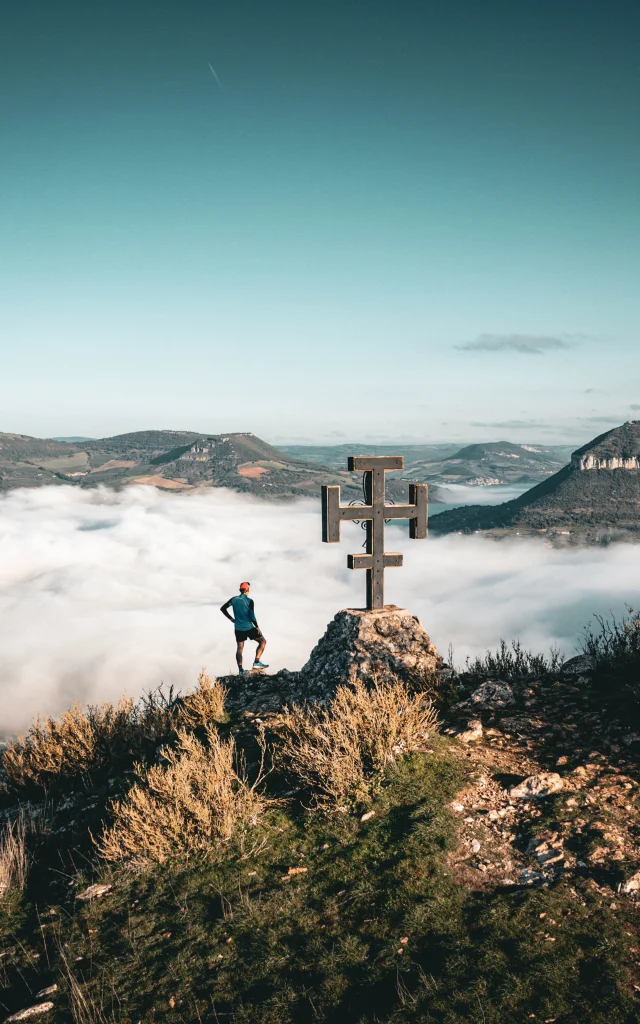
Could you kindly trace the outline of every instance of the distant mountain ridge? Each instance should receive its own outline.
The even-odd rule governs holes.
[[[347,454],[391,454],[401,450],[405,458],[405,478],[414,481],[445,485],[490,486],[514,484],[532,484],[551,476],[567,462],[571,453],[571,446],[552,446],[514,443],[505,441],[470,444],[461,448],[457,444],[407,445],[365,445],[359,444],[327,446],[286,445],[282,449],[298,458],[321,462],[334,467],[345,465]]]
[[[77,442],[35,438],[18,434],[0,434],[0,491],[51,484],[73,484],[84,488],[102,484],[116,488],[137,482],[179,492],[192,492],[211,487],[225,487],[269,498],[288,498],[307,495],[318,498],[321,484],[341,484],[345,500],[358,500],[362,495],[360,475],[296,458],[279,450],[252,433],[204,434],[190,431],[148,430]],[[408,484],[394,473],[388,483],[389,497],[406,501]],[[435,488],[430,500],[439,500]]]
[[[631,421],[604,433],[573,452],[569,463],[550,478],[538,484],[514,500],[495,506],[470,505],[432,516],[429,525],[435,533],[446,533],[460,531],[493,530],[548,531],[566,533],[593,533],[603,529],[640,533],[640,421]]]

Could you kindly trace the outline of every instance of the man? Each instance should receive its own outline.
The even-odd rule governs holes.
[[[261,661],[262,656],[266,645],[266,641],[259,628],[256,620],[253,601],[249,596],[250,586],[249,582],[242,582],[239,587],[240,593],[225,603],[220,610],[234,625],[237,644],[236,657],[239,673],[244,675],[243,660],[244,642],[248,639],[255,640],[258,644],[253,668],[263,669],[269,666]],[[229,614],[228,610],[231,605],[234,615]]]

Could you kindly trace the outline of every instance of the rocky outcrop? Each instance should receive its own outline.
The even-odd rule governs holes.
[[[380,678],[399,678],[414,686],[424,687],[433,684],[435,671],[442,666],[442,660],[417,617],[395,606],[388,606],[381,610],[373,611],[350,609],[340,611],[329,625],[325,634],[313,650],[308,661],[300,673],[308,699],[323,700],[341,683],[352,683],[359,679],[368,684],[374,675]]]
[[[377,611],[349,609],[338,612],[299,673],[284,670],[272,675],[251,672],[241,676],[220,677],[227,690],[225,705],[232,713],[243,712],[261,714],[278,712],[287,705],[308,701],[325,702],[331,698],[337,686],[359,680],[369,685],[373,678],[399,678],[415,688],[435,687],[438,683],[438,674],[443,677],[448,671],[442,668],[442,660],[417,617],[393,605]]]

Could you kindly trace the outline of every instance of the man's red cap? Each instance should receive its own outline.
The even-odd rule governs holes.
[[[251,586],[248,582],[241,582],[239,588],[240,590],[247,589]]]

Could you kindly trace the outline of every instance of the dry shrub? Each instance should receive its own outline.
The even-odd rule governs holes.
[[[116,706],[105,702],[101,707],[93,706],[85,710],[77,703],[57,720],[48,718],[43,721],[38,717],[26,734],[10,741],[3,752],[2,765],[8,781],[19,787],[32,783],[46,787],[48,781],[57,776],[70,776],[84,774],[109,762],[113,756],[114,746],[122,746],[129,738],[135,707],[133,699],[122,697]]]
[[[0,901],[14,891],[22,891],[25,885],[28,869],[28,858],[26,850],[25,829],[24,819],[21,815],[14,823],[5,823],[0,832]]]
[[[109,861],[134,860],[140,862],[163,862],[173,856],[211,850],[212,846],[227,843],[255,823],[264,806],[264,799],[256,792],[261,777],[252,785],[248,783],[242,766],[236,772],[234,739],[223,740],[212,726],[207,726],[205,744],[183,729],[179,731],[177,747],[163,750],[166,766],[136,767],[140,781],[132,786],[126,798],[113,804],[114,825],[106,830],[97,845],[102,856]]]
[[[436,724],[436,714],[431,702],[421,693],[412,693],[402,681],[374,680],[370,689],[360,682],[338,687],[328,707],[295,707],[285,712],[281,720],[283,739],[279,754],[282,763],[313,791],[318,804],[340,806],[367,803],[380,785],[386,768],[398,757],[424,748],[425,743]]]
[[[2,763],[7,785],[14,788],[32,785],[48,789],[53,782],[61,779],[87,775],[113,765],[130,766],[133,761],[152,756],[158,745],[174,738],[179,727],[194,727],[223,719],[225,690],[217,680],[211,680],[204,670],[199,674],[197,690],[183,698],[174,698],[172,690],[167,697],[159,690],[147,694],[138,705],[132,698],[122,697],[115,705],[107,702],[84,709],[77,703],[58,718],[37,719],[26,734],[10,741],[3,752]]]
[[[177,715],[179,723],[188,728],[195,728],[199,726],[206,726],[212,722],[221,722],[225,717],[224,705],[226,690],[217,679],[212,680],[203,668],[199,674],[197,689],[191,694],[182,699]]]

